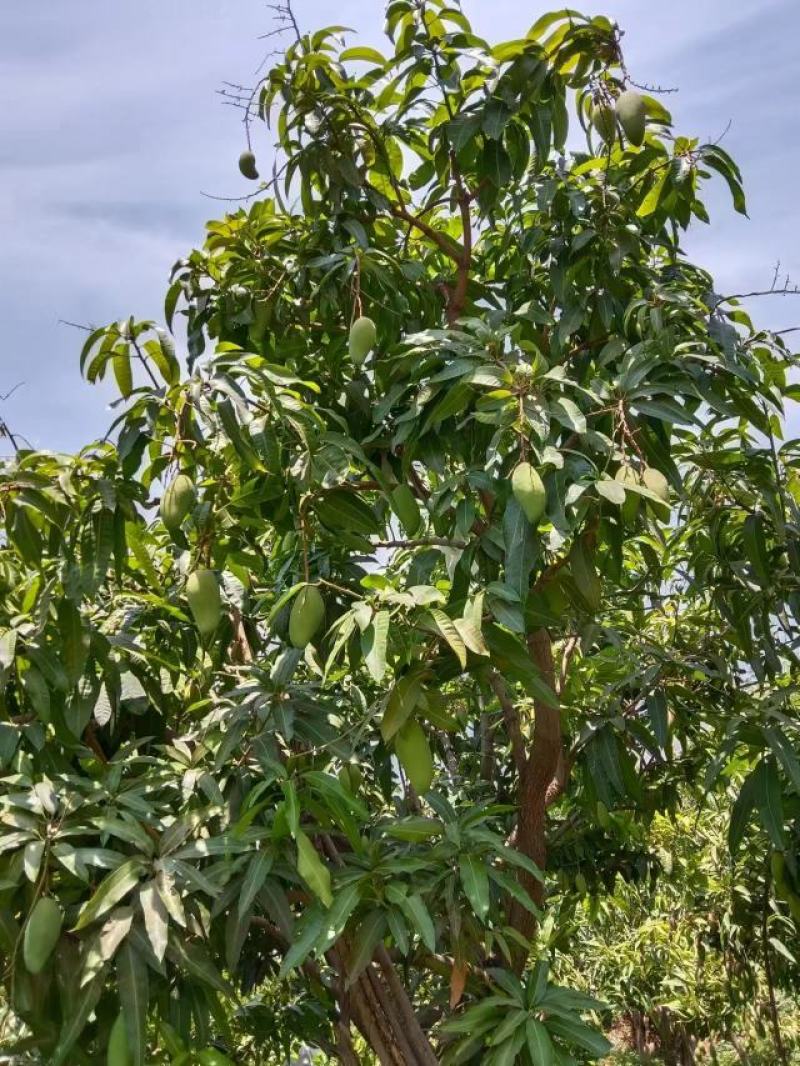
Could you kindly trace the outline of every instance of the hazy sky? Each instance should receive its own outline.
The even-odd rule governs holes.
[[[251,83],[262,59],[271,17],[264,0],[47,0],[24,4],[0,0],[0,248],[0,395],[21,384],[11,397],[0,402],[0,415],[37,447],[72,449],[103,433],[111,417],[107,405],[112,389],[84,384],[77,369],[81,335],[58,319],[97,325],[128,315],[159,318],[168,272],[174,261],[203,239],[203,223],[225,209],[201,193],[235,197],[251,190],[235,168],[243,137],[237,112],[223,106],[215,91],[227,80]],[[711,193],[712,228],[698,226],[684,243],[693,256],[716,273],[718,291],[727,293],[768,287],[777,260],[800,283],[800,226],[796,201],[800,111],[798,106],[800,5],[796,0],[671,0],[667,4],[635,0],[603,0],[582,10],[611,15],[626,29],[624,44],[629,68],[636,79],[681,89],[667,100],[680,132],[714,140],[732,123],[723,143],[743,168],[751,221],[735,216],[720,182]],[[294,0],[295,11],[303,29],[341,22],[357,28],[363,41],[380,44],[383,0]],[[497,40],[521,35],[542,12],[558,5],[518,0],[463,0],[479,33]],[[760,322],[778,329],[800,324],[800,296],[752,301]]]

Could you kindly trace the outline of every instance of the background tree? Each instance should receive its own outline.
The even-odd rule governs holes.
[[[352,1065],[365,1044],[382,1065],[452,1062],[563,1064],[604,1054],[609,1044],[587,1017],[602,1005],[549,979],[550,949],[536,931],[559,876],[593,840],[596,871],[633,877],[632,856],[601,830],[611,810],[642,824],[675,807],[686,781],[726,796],[730,779],[744,778],[731,812],[730,846],[758,848],[774,906],[797,917],[796,623],[798,615],[797,446],[780,438],[790,356],[781,337],[756,330],[737,301],[715,294],[711,277],[684,258],[679,235],[695,219],[707,222],[700,186],[716,171],[744,212],[739,170],[720,146],[674,135],[665,107],[630,80],[614,23],[564,10],[541,18],[525,38],[492,46],[474,35],[464,13],[435,0],[395,0],[386,7],[391,54],[341,45],[339,27],[299,34],[251,100],[277,138],[275,169],[250,206],[210,224],[205,246],[177,264],[166,298],[166,325],[186,324],[186,374],[169,332],[133,318],[90,333],[80,363],[90,382],[113,372],[123,398],[110,437],[71,457],[19,451],[0,479],[5,528],[0,653],[3,684],[0,911],[7,996],[45,1062],[150,1061],[217,1063],[239,1043],[250,1061],[272,1062],[303,1040]],[[249,121],[245,176],[265,167]]]

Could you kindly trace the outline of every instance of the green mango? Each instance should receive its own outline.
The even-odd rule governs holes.
[[[422,521],[419,506],[416,498],[408,485],[400,484],[393,489],[390,496],[392,510],[399,520],[404,530],[408,536],[412,537],[419,531]]]
[[[212,634],[218,626],[222,616],[222,608],[219,584],[215,573],[207,569],[197,569],[189,576],[186,583],[186,595],[190,610],[200,633],[205,636]]]
[[[327,907],[332,906],[331,877],[330,872],[319,856],[311,840],[301,830],[296,834],[297,854],[297,868],[300,875],[312,891],[323,903]]]
[[[195,505],[196,493],[194,482],[187,474],[179,473],[167,486],[162,496],[160,506],[160,514],[165,527],[172,532],[178,529]]]
[[[370,351],[374,348],[377,340],[377,331],[374,321],[367,317],[360,317],[353,322],[349,334],[349,354],[354,364],[359,367],[365,360]]]
[[[107,1066],[130,1066],[131,1058],[126,1025],[123,1013],[119,1013],[112,1027],[107,1047]]]
[[[644,99],[639,93],[632,90],[625,90],[616,101],[616,112],[623,130],[629,142],[637,147],[642,145],[645,136],[646,124],[646,107]]]
[[[627,486],[640,485],[641,481],[635,469],[627,464],[622,464],[615,473],[615,480],[626,488],[626,498],[621,510],[623,520],[626,525],[633,525],[639,513],[642,500],[641,496],[635,491],[627,491]]]
[[[399,760],[411,784],[417,793],[421,795],[428,791],[432,783],[434,774],[434,766],[432,753],[424,731],[418,722],[412,720],[406,723],[398,732],[395,739],[395,749]]]
[[[531,524],[536,525],[544,513],[547,498],[545,487],[539,474],[531,464],[524,462],[517,465],[512,474],[512,491],[514,496]]]
[[[384,830],[387,835],[393,838],[413,843],[420,843],[442,835],[443,831],[443,823],[437,819],[420,816],[412,816],[390,824]]]
[[[380,729],[383,740],[387,743],[405,724],[420,702],[422,695],[422,688],[419,674],[409,673],[400,678],[394,686],[389,696],[381,723]]]
[[[293,601],[289,619],[289,638],[292,645],[297,648],[305,648],[311,641],[323,623],[325,615],[325,605],[318,588],[314,585],[305,585],[295,597]]]
[[[51,897],[42,897],[36,902],[25,929],[23,940],[23,957],[26,968],[32,975],[40,974],[51,955],[59,939],[63,923],[63,913],[57,901]]]
[[[615,109],[607,104],[602,103],[594,105],[592,112],[592,124],[603,140],[607,144],[613,144],[617,134],[617,122]]]
[[[645,467],[642,473],[642,482],[645,487],[655,494],[667,504],[670,500],[669,484],[666,478],[659,470],[649,467]]]
[[[239,169],[243,176],[251,180],[258,180],[259,174],[256,165],[255,155],[251,151],[247,150],[241,153],[238,163]]]

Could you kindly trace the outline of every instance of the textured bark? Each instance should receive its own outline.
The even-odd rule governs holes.
[[[337,997],[343,1022],[353,1022],[375,1053],[381,1066],[438,1066],[438,1060],[419,1021],[406,991],[398,977],[390,958],[384,949],[379,948],[374,962],[358,978],[351,987],[347,988],[346,950],[338,946],[329,952],[328,958],[339,974]]]
[[[558,775],[559,765],[564,763],[559,709],[539,699],[534,702],[535,720],[532,747],[520,773],[519,794],[519,815],[515,843],[516,848],[533,861],[543,871],[546,866],[546,833],[548,794]],[[555,670],[550,636],[544,628],[531,634],[528,642],[531,656],[543,679],[552,690],[556,691]],[[512,901],[509,912],[509,922],[526,940],[530,940],[535,927],[535,917],[517,901]],[[520,875],[520,883],[536,903],[542,905],[544,897],[542,882],[523,870]],[[514,959],[515,967],[520,973],[527,960],[527,953],[520,948],[516,951]]]
[[[351,1066],[352,1043],[347,1040],[350,1023],[354,1024],[365,1038],[383,1066],[438,1066],[438,1061],[414,1011],[413,1005],[393,966],[388,954],[382,946],[378,948],[374,961],[353,981],[348,973],[349,945],[343,938],[327,952],[326,958],[337,974],[333,989],[339,1010],[337,1044],[340,1060]],[[336,866],[344,862],[335,843],[329,834],[322,833],[318,839],[318,846]]]

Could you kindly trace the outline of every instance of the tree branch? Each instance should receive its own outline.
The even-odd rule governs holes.
[[[546,865],[546,836],[548,792],[559,772],[559,763],[563,758],[560,712],[558,708],[538,698],[534,700],[535,722],[532,748],[521,777],[519,812],[515,844],[516,848],[530,859],[543,871]],[[555,692],[556,684],[551,637],[544,628],[534,631],[528,638],[529,653],[543,681]],[[514,899],[509,907],[509,924],[527,940],[531,938],[535,925],[535,919],[528,909]],[[544,898],[544,887],[541,881],[525,870],[519,874],[520,884],[535,903],[542,905]],[[521,948],[514,953],[514,966],[518,973],[522,973],[529,953]]]
[[[415,539],[395,539],[373,542],[373,547],[384,548],[409,548],[427,546],[438,546],[451,547],[459,549],[464,549],[468,547],[468,542],[457,540],[438,537],[424,537]]]
[[[413,214],[401,203],[394,202],[390,206],[391,213],[417,229],[430,239],[437,247],[460,267],[463,267],[466,262],[468,270],[469,262],[464,254],[459,254],[450,239],[438,231],[418,216]]]
[[[511,698],[504,680],[496,670],[492,670],[489,675],[490,685],[502,709],[504,720],[511,744],[513,760],[520,778],[524,775],[528,760],[525,741],[522,731],[519,713]]]

